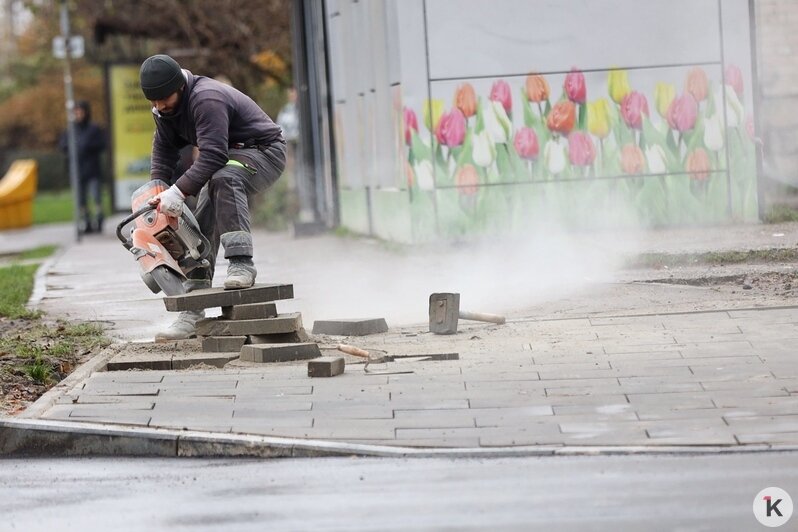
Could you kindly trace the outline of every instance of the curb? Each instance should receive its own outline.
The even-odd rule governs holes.
[[[65,250],[63,247],[59,246],[58,250],[53,255],[49,257],[45,261],[41,262],[34,277],[34,285],[31,296],[27,303],[27,307],[38,307],[41,301],[47,292],[46,283],[46,278],[56,261],[64,254]]]
[[[539,446],[480,448],[418,448],[374,445],[331,441],[136,427],[96,423],[0,418],[0,456],[129,456],[152,457],[231,457],[294,458],[346,456],[400,458],[496,458],[503,457],[691,454],[695,455],[798,451],[798,445],[772,445],[768,444],[721,446]]]

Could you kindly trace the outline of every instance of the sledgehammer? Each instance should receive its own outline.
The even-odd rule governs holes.
[[[434,293],[430,295],[429,304],[429,331],[436,334],[452,334],[457,333],[458,319],[462,319],[487,322],[498,324],[505,324],[505,317],[492,314],[467,312],[459,310],[459,305],[460,293]]]

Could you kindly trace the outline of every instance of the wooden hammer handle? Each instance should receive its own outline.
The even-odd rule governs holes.
[[[460,311],[459,314],[459,318],[462,319],[486,322],[489,322],[497,324],[504,324],[506,321],[505,317],[499,315],[484,313],[476,313],[472,312]]]
[[[337,344],[337,350],[338,350],[351,355],[365,358],[369,358],[369,352],[365,350],[350,345],[344,344]]]

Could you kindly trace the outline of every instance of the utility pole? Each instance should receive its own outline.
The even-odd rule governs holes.
[[[73,217],[75,228],[76,241],[80,243],[82,235],[79,224],[80,217],[79,206],[79,189],[77,151],[75,128],[74,101],[71,67],[70,23],[67,0],[61,0],[60,21],[61,35],[64,40],[65,45],[64,68],[65,103],[67,118],[67,132],[70,186],[73,192],[74,215]]]

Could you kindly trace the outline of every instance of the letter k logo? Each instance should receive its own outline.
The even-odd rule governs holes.
[[[763,498],[766,502],[766,514],[769,518],[775,512],[779,517],[783,517],[782,512],[778,509],[778,505],[782,502],[782,499],[777,499],[775,503],[772,503],[772,496],[764,496]]]

